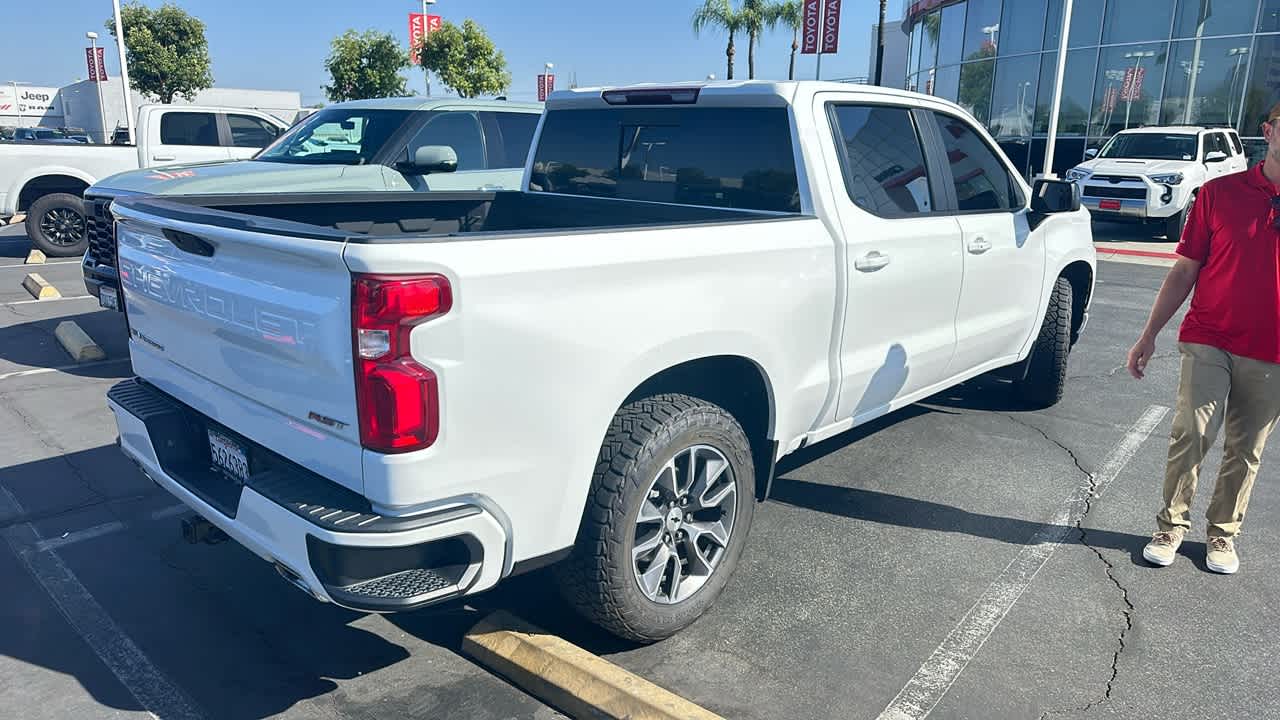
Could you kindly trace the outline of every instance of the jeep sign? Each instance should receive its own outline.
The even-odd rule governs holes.
[[[41,116],[50,115],[58,117],[64,115],[61,106],[57,101],[58,88],[48,87],[26,86],[20,85],[16,87],[16,97],[14,86],[10,85],[0,86],[0,107],[9,106],[0,111],[2,115],[20,115]]]

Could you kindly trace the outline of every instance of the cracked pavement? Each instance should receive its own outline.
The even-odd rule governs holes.
[[[1130,380],[1121,364],[1163,275],[1163,268],[1103,262],[1091,323],[1072,355],[1066,399],[1050,411],[1030,413],[1011,407],[1000,384],[977,381],[790,457],[780,467],[773,501],[758,507],[743,563],[713,612],[686,632],[658,645],[631,648],[597,635],[567,614],[544,574],[522,577],[466,606],[401,616],[365,616],[319,605],[279,580],[270,567],[232,543],[191,547],[178,541],[177,515],[153,519],[174,501],[139,476],[114,448],[114,428],[101,398],[128,365],[104,366],[0,381],[0,485],[20,499],[25,513],[0,517],[0,531],[29,522],[47,539],[115,522],[124,529],[56,551],[117,624],[210,717],[406,717],[550,720],[557,714],[455,654],[458,634],[488,608],[513,611],[730,719],[875,718],[1001,573],[1070,499],[1059,547],[955,680],[930,717],[984,720],[1011,718],[1280,717],[1280,680],[1272,669],[1280,624],[1280,555],[1272,528],[1280,527],[1280,442],[1266,454],[1241,543],[1242,571],[1229,579],[1204,571],[1201,515],[1216,469],[1216,453],[1206,467],[1193,519],[1197,526],[1171,568],[1151,569],[1139,555],[1153,528],[1170,418],[1165,417],[1119,473],[1101,488],[1106,455],[1150,405],[1172,407],[1179,365],[1172,332],[1165,332],[1144,382]],[[142,716],[138,704],[92,654],[5,544],[0,547],[0,702],[29,718]],[[57,321],[73,317],[115,358],[125,354],[120,317],[73,301],[0,307],[0,374],[68,363],[51,336]],[[74,263],[40,270],[67,295],[78,293],[79,268]],[[26,299],[6,283],[22,271],[0,269],[0,304]]]

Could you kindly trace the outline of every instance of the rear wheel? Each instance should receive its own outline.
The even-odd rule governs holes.
[[[1071,344],[1071,320],[1073,297],[1073,290],[1069,280],[1060,277],[1056,281],[1043,324],[1030,355],[1026,375],[1014,383],[1016,393],[1025,405],[1037,409],[1051,407],[1060,401],[1064,393],[1068,357]]]
[[[54,193],[39,197],[28,207],[26,223],[27,234],[35,247],[49,257],[70,257],[84,254],[87,249],[86,223],[82,199],[69,193]]]
[[[661,395],[627,404],[615,416],[602,447],[575,548],[570,557],[556,569],[563,594],[585,618],[620,637],[640,643],[664,639],[694,622],[715,602],[736,567],[746,541],[754,508],[754,473],[750,443],[738,422],[719,406],[684,395]]]

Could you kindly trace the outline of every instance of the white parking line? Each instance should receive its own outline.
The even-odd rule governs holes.
[[[118,358],[80,364],[73,364],[47,368],[37,368],[21,371],[15,371],[3,374],[0,374],[0,381],[8,379],[22,377],[80,369],[84,369],[101,366],[117,364],[129,362],[129,358]]]
[[[155,511],[150,514],[151,519],[158,520],[181,514],[191,510],[184,504],[178,504]]]
[[[879,716],[877,720],[922,720],[928,716],[1034,579],[1039,570],[1045,565],[1085,511],[1090,495],[1098,497],[1127,464],[1169,411],[1166,407],[1153,405],[1149,407],[1112,450],[1089,481],[1080,484],[1060,505],[1052,518],[1028,543],[991,584],[979,599]]]
[[[56,538],[41,540],[36,544],[36,551],[44,552],[116,532],[125,529],[125,524],[115,521],[68,533]]]
[[[156,667],[136,644],[116,623],[54,551],[39,552],[37,548],[42,538],[31,523],[18,523],[0,531],[7,544],[57,606],[64,617],[104,664],[145,710],[155,716],[168,720],[202,717],[193,702]],[[7,489],[0,487],[0,514],[22,515],[23,508]]]
[[[5,303],[0,303],[0,306],[11,306],[31,304],[45,304],[61,300],[72,300],[95,299],[93,295],[87,295],[68,296],[64,296],[56,298],[49,298],[41,300],[31,300],[17,301]]]

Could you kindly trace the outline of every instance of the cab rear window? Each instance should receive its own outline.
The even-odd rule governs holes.
[[[631,107],[611,109],[560,110],[548,112],[535,155],[530,185],[531,191],[695,205],[786,212],[800,212],[798,184],[788,111],[784,108]]]

